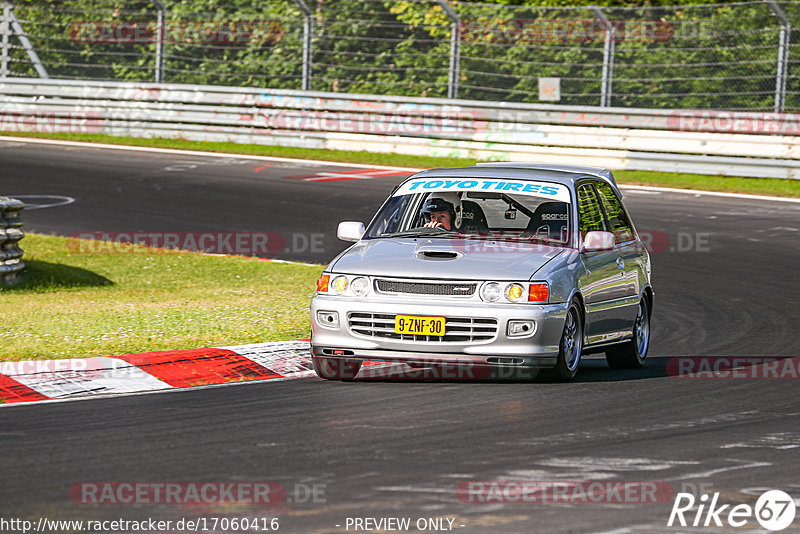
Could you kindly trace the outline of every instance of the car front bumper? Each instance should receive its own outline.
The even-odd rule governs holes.
[[[431,363],[469,363],[477,365],[501,365],[547,367],[555,365],[567,310],[567,304],[504,304],[448,300],[432,301],[398,297],[391,300],[318,295],[311,302],[312,354],[317,356],[362,360],[398,361]],[[384,337],[373,337],[354,332],[350,325],[350,315],[363,313],[387,315],[444,316],[448,319],[492,319],[497,321],[496,331],[491,339],[476,341],[454,341],[399,339]],[[508,321],[534,321],[533,331],[521,336],[509,336]],[[323,324],[318,320],[318,312],[336,312],[339,321],[334,325]]]

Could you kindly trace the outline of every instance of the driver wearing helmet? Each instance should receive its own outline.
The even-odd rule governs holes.
[[[463,211],[461,199],[457,193],[435,193],[425,200],[422,208],[422,212],[427,222],[424,226],[435,228],[440,227],[446,230],[458,230],[461,226]]]

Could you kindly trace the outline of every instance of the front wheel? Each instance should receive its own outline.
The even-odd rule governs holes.
[[[574,301],[568,309],[563,332],[559,347],[559,352],[555,369],[556,376],[559,380],[566,381],[570,381],[575,377],[580,363],[581,353],[583,345],[583,318],[579,307]]]
[[[361,361],[336,358],[331,358],[312,356],[312,362],[313,368],[317,375],[321,378],[329,380],[339,380],[350,381],[354,379],[360,370],[361,365]]]
[[[647,300],[643,298],[640,302],[634,324],[633,338],[621,345],[609,349],[606,353],[606,359],[610,367],[614,369],[636,369],[640,368],[644,365],[649,347],[650,333],[650,315]]]

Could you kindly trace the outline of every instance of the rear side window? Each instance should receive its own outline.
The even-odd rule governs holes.
[[[633,229],[628,216],[621,202],[610,185],[606,183],[596,183],[595,185],[607,216],[610,227],[610,231],[614,233],[617,244],[632,240],[634,237]]]
[[[589,184],[580,185],[577,190],[578,196],[579,228],[582,240],[586,234],[590,231],[608,231],[598,200],[593,187]]]

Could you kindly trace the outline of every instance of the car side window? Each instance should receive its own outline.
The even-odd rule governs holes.
[[[409,211],[408,206],[412,199],[419,201],[423,195],[404,195],[397,197],[393,197],[383,206],[381,210],[376,216],[374,221],[367,234],[368,237],[375,237],[400,231],[409,228],[408,215]]]
[[[615,236],[615,242],[618,244],[632,240],[634,236],[633,229],[628,216],[621,202],[610,185],[606,183],[596,183],[595,185],[608,219],[609,224],[612,232]]]
[[[593,187],[589,184],[583,184],[578,187],[577,192],[578,198],[579,230],[581,235],[581,239],[585,238],[586,233],[590,231],[608,231],[604,217],[600,207],[599,202]]]

